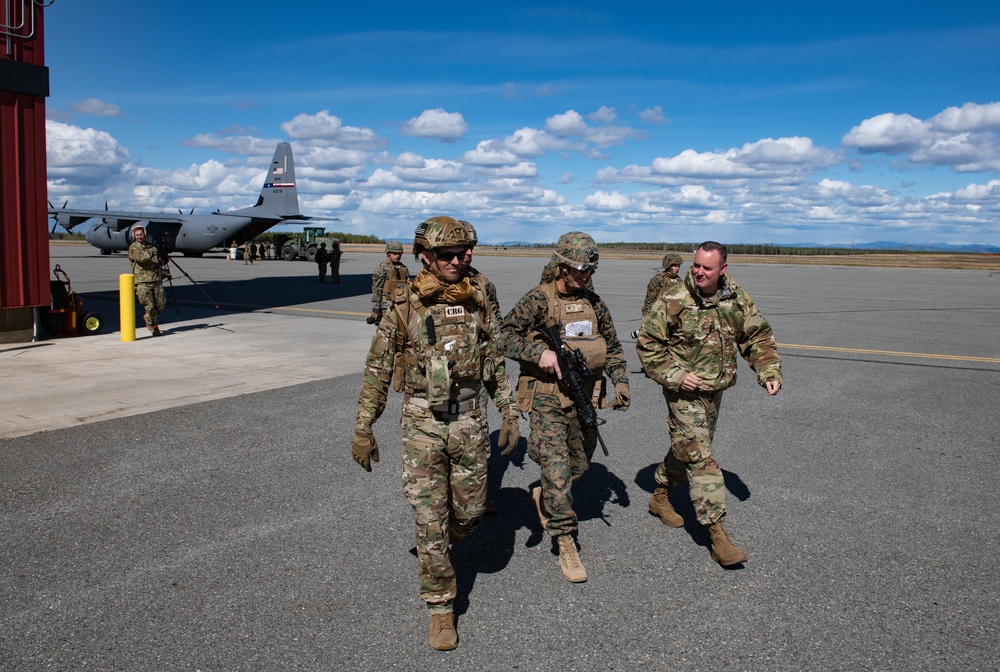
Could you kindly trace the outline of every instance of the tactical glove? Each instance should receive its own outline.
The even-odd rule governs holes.
[[[501,455],[506,456],[513,451],[520,439],[519,416],[515,411],[506,415],[503,420],[499,433],[498,440],[498,448],[502,449]]]
[[[352,455],[355,461],[363,467],[368,472],[372,472],[371,461],[379,462],[379,453],[377,441],[371,433],[367,435],[355,432],[352,448]]]
[[[373,310],[370,316],[366,320],[367,324],[376,324],[381,321],[382,316],[382,312],[379,310]]]
[[[615,402],[613,408],[620,411],[625,411],[629,408],[631,400],[630,388],[628,382],[620,382],[615,384]]]

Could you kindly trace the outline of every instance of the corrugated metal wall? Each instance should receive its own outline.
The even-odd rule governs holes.
[[[13,0],[5,3],[12,14],[7,18],[5,8],[0,5],[0,21],[7,20],[0,38],[0,218],[0,309],[49,305],[49,264],[46,197],[45,100],[48,94],[48,72],[44,65],[43,10],[30,0]]]

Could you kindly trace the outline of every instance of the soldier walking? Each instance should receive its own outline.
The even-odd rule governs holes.
[[[576,583],[588,580],[572,535],[577,529],[577,517],[572,506],[571,486],[589,467],[597,441],[596,433],[584,430],[571,400],[560,390],[557,380],[562,377],[555,352],[537,337],[537,329],[552,320],[561,324],[562,341],[569,347],[580,351],[593,375],[589,382],[599,408],[605,405],[605,370],[614,384],[614,409],[625,411],[631,402],[625,359],[609,310],[603,301],[585,287],[598,265],[598,248],[593,238],[583,232],[570,232],[560,237],[553,255],[557,268],[556,278],[551,282],[534,288],[521,298],[506,317],[503,326],[506,355],[520,363],[521,369],[516,395],[519,409],[530,413],[529,457],[540,466],[541,486],[531,490],[541,524],[558,545],[560,566],[564,579]]]
[[[463,272],[474,286],[485,295],[491,314],[491,319],[499,326],[502,322],[503,316],[500,306],[495,285],[482,273],[472,265],[474,249],[478,242],[478,236],[473,224],[463,220],[463,224],[469,238],[469,244],[462,264]],[[504,423],[518,424],[520,416],[515,406],[511,405],[506,408],[507,413],[504,414],[505,409],[499,409],[504,416]],[[503,392],[509,396],[513,395],[505,370],[501,369],[497,382]],[[486,513],[491,514],[497,511],[496,503],[488,497],[486,503]],[[516,442],[508,445],[500,454],[507,457],[516,447]],[[484,387],[481,401],[485,406],[487,394]],[[484,413],[484,425],[489,436],[489,428]]]
[[[636,348],[648,377],[663,386],[668,412],[670,450],[654,473],[657,487],[649,503],[649,511],[671,527],[683,527],[684,521],[671,504],[669,495],[679,485],[687,482],[697,521],[709,530],[711,559],[726,567],[746,562],[748,556],[732,542],[722,524],[726,513],[726,492],[722,470],[713,455],[712,444],[723,391],[735,384],[738,352],[746,359],[769,395],[776,395],[782,384],[781,363],[770,327],[746,292],[727,274],[727,247],[709,240],[697,248],[691,270],[683,283],[675,283],[654,302],[639,331]]]
[[[372,314],[365,320],[369,324],[378,324],[392,299],[394,287],[409,280],[409,272],[406,266],[400,262],[403,252],[402,245],[397,241],[388,241],[385,248],[386,259],[380,262],[372,275]]]
[[[658,273],[652,276],[648,284],[645,298],[642,310],[642,316],[645,317],[656,298],[668,287],[679,280],[679,271],[683,263],[682,257],[678,254],[674,253],[664,255],[662,262],[662,270]]]
[[[454,650],[458,641],[452,608],[458,587],[449,547],[473,531],[484,512],[489,439],[485,426],[485,410],[480,401],[480,389],[484,384],[504,414],[516,413],[511,396],[497,385],[498,374],[504,374],[499,331],[482,292],[476,289],[463,273],[462,262],[470,241],[462,223],[450,217],[434,217],[417,226],[413,251],[424,267],[412,281],[395,287],[385,318],[380,320],[367,357],[352,448],[353,459],[370,472],[372,460],[379,461],[379,448],[371,429],[384,409],[391,377],[395,376],[394,389],[404,393],[402,420],[403,490],[414,511],[421,597],[430,609],[429,644],[436,650]],[[503,448],[519,441],[518,423],[503,423],[498,443]]]
[[[159,336],[158,317],[165,307],[166,297],[163,287],[163,278],[170,275],[166,260],[162,259],[158,249],[153,245],[147,242],[145,228],[138,224],[131,231],[135,241],[129,246],[128,255],[134,277],[136,296],[145,309],[144,320],[147,327],[154,337]]]

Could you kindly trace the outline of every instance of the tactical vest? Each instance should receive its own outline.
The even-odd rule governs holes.
[[[393,295],[397,286],[408,281],[408,277],[403,265],[395,263],[389,262],[387,270],[387,275],[383,284],[382,293],[382,297],[389,297]]]
[[[489,338],[489,312],[483,292],[477,288],[473,297],[459,304],[432,303],[426,305],[407,283],[396,287],[392,296],[397,322],[394,367],[394,390],[421,398],[433,405],[466,400],[478,395],[484,376],[484,347]]]
[[[580,351],[593,375],[589,383],[592,387],[593,402],[596,408],[605,408],[606,387],[603,372],[607,357],[607,344],[599,329],[598,317],[590,300],[579,297],[559,297],[554,281],[538,286],[547,297],[549,317],[562,325],[561,339],[568,348]],[[517,388],[517,398],[519,409],[529,413],[531,399],[535,392],[559,397],[564,408],[572,405],[571,400],[559,390],[556,376],[543,371],[534,363],[522,362]],[[536,330],[528,334],[530,340],[542,341]]]

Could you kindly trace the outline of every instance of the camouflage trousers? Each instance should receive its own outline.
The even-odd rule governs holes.
[[[722,470],[712,454],[712,443],[723,393],[675,392],[663,389],[669,413],[667,422],[671,441],[670,451],[655,471],[655,479],[658,485],[671,489],[686,482],[689,486],[691,499],[699,524],[709,525],[724,517],[726,510],[726,492]]]
[[[554,537],[573,533],[577,528],[577,517],[572,507],[573,501],[571,490],[572,483],[583,475],[589,467],[597,441],[595,434],[582,431],[576,411],[572,407],[564,409],[558,397],[535,393],[530,416],[530,432],[527,442],[529,457],[539,465],[541,474],[542,505],[549,518],[547,529],[549,535]]]
[[[161,283],[138,283],[135,287],[136,295],[139,302],[144,307],[145,311],[144,319],[146,326],[150,329],[157,325],[157,319],[165,307],[166,301],[166,297],[165,292]]]
[[[485,408],[481,407],[458,415],[450,422],[428,410],[404,403],[402,417],[402,479],[404,492],[414,511],[421,597],[433,612],[450,612],[457,590],[455,571],[451,561],[450,544],[461,540],[474,530],[484,512],[486,494],[489,439],[485,429]]]

